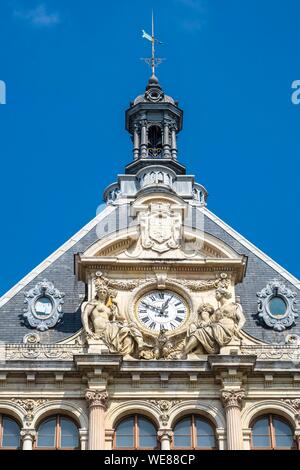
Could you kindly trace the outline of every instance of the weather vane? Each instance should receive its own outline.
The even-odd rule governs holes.
[[[166,59],[155,57],[155,44],[163,44],[162,42],[155,38],[154,31],[154,19],[153,10],[152,13],[152,35],[148,34],[145,30],[142,30],[142,38],[144,38],[148,40],[152,43],[152,54],[151,58],[144,58],[140,59],[142,60],[151,66],[152,72],[152,76],[155,76],[155,68],[165,60]]]

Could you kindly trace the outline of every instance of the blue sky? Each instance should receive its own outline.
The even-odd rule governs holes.
[[[300,78],[299,37],[300,2],[295,0],[117,0],[0,0],[0,79],[7,83],[7,105],[0,105],[1,205],[1,248],[0,293],[3,293],[94,217],[105,187],[113,181],[131,159],[131,142],[124,129],[124,112],[132,99],[144,90],[150,71],[138,58],[147,56],[150,44],[141,38],[141,29],[150,30],[152,6],[155,10],[157,35],[164,42],[159,54],[167,59],[157,72],[166,93],[178,99],[184,111],[184,128],[179,139],[180,160],[209,191],[208,208],[296,276],[300,275],[298,248],[299,164],[299,133],[300,107],[291,103],[291,82]]]

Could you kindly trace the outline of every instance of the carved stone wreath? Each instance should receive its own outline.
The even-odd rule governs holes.
[[[41,280],[43,281],[37,283],[35,287],[24,293],[25,297],[24,303],[28,305],[24,309],[23,317],[27,325],[40,331],[44,331],[54,327],[58,323],[60,322],[63,316],[62,305],[64,303],[63,298],[65,294],[61,292],[56,288],[55,289],[54,284],[46,279]],[[44,312],[41,307],[39,312],[36,305],[40,303],[43,308],[43,302],[45,302]]]
[[[284,283],[277,279],[273,279],[267,286],[257,293],[258,298],[258,318],[264,325],[277,331],[282,331],[290,327],[295,324],[295,320],[298,316],[296,306],[297,301],[295,299],[296,293],[287,287],[286,287]],[[270,310],[270,301],[275,297],[279,297],[285,302],[286,308],[285,313],[279,316],[274,316]]]

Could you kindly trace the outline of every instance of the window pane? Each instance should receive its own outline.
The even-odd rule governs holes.
[[[293,433],[289,425],[281,420],[277,418],[273,418],[273,427],[274,425],[276,435],[292,435]]]
[[[156,435],[156,430],[153,424],[148,420],[139,417],[138,420],[139,431],[139,435],[147,436],[151,436]]]
[[[289,448],[293,447],[294,440],[293,437],[293,432],[289,424],[275,417],[273,419],[273,424],[275,432],[276,447],[284,447]]]
[[[64,448],[74,448],[79,447],[79,439],[77,426],[70,420],[66,418],[61,418],[60,422],[61,424],[61,447]]]
[[[191,427],[191,417],[187,417],[178,422],[175,426],[174,431],[174,447],[180,447],[189,448],[192,446]]]
[[[195,417],[195,424],[197,432],[197,447],[208,447],[210,448],[215,447],[215,439],[213,427],[206,421],[198,417]]]
[[[131,417],[126,419],[119,423],[116,430],[116,447],[119,448],[133,448],[134,446],[134,419],[135,418]]]
[[[253,435],[253,447],[270,447],[271,445],[270,438],[269,436],[257,435]]]
[[[117,432],[116,439],[116,447],[119,448],[132,448],[134,447],[133,436],[128,436],[118,435],[118,433]]]
[[[126,419],[121,422],[120,423],[117,427],[117,433],[123,434],[125,435],[129,435],[133,434],[134,420],[134,418],[132,417],[127,419]]]
[[[3,417],[3,421],[2,422],[3,426],[3,430],[2,447],[11,447],[15,448],[19,447],[20,443],[20,429],[17,423],[13,420],[7,417]]]
[[[140,436],[139,439],[139,447],[142,448],[149,448],[154,449],[157,445],[157,440],[156,436],[152,436],[154,435],[150,436]]]
[[[182,435],[190,435],[191,431],[191,418],[185,418],[177,423],[174,429],[174,433],[176,433]]]
[[[55,447],[55,440],[56,422],[56,418],[53,418],[41,424],[38,431],[38,436],[37,447]]]
[[[190,448],[192,444],[191,443],[191,436],[188,436],[178,435],[174,433],[174,447]]]
[[[155,448],[157,445],[157,439],[155,426],[148,420],[142,417],[138,417],[139,437],[139,441],[138,446],[141,448]]]
[[[264,417],[256,421],[253,427],[253,433],[256,434],[261,434],[268,435],[269,433],[269,422],[268,417]]]
[[[273,297],[269,302],[269,308],[272,315],[280,317],[281,316],[285,315],[287,308],[285,301],[280,297]]]
[[[252,432],[252,436],[253,446],[256,447],[271,447],[270,431],[269,422],[269,417],[265,416],[256,421],[253,427]]]
[[[293,447],[294,441],[292,436],[276,436],[276,448],[282,447],[291,448]]]

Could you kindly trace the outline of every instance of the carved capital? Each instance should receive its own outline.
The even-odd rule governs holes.
[[[30,439],[33,443],[36,437],[36,433],[35,429],[29,428],[25,428],[21,430],[20,435],[22,440],[28,440]]]
[[[85,397],[87,401],[90,408],[93,407],[101,407],[106,408],[107,406],[108,395],[106,391],[92,390],[90,389],[86,391]]]
[[[242,389],[238,390],[223,390],[221,395],[222,397],[222,401],[225,408],[225,409],[231,407],[236,407],[240,409],[242,408],[242,401],[245,396],[245,391]]]
[[[173,431],[170,429],[159,429],[157,435],[159,441],[165,440],[169,440],[169,442],[171,442],[173,437]]]
[[[144,120],[140,120],[138,124],[141,126],[139,127],[146,127],[148,122],[146,119],[142,119]]]

